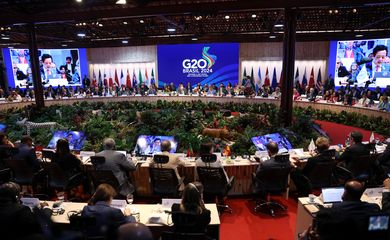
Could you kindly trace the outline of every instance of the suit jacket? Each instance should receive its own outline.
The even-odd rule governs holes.
[[[134,187],[128,182],[127,172],[132,171],[134,171],[136,168],[133,162],[132,161],[128,161],[125,155],[121,153],[117,152],[113,150],[105,150],[103,151],[98,153],[97,156],[104,156],[105,158],[105,163],[97,166],[97,170],[108,170],[112,171],[121,186],[121,195],[125,195],[134,191]],[[122,188],[126,188],[127,189],[122,189]]]
[[[256,175],[263,174],[261,173],[267,170],[267,169],[280,166],[281,167],[286,167],[291,166],[291,164],[288,160],[288,162],[283,162],[275,161],[275,159],[274,157],[270,157],[270,159],[263,162],[259,165],[256,171]]]
[[[70,177],[75,174],[81,172],[81,161],[74,155],[70,153],[65,156],[59,156],[56,152],[53,157],[52,161],[58,164],[68,177]]]
[[[91,217],[95,217],[96,222],[94,226],[87,229],[88,236],[105,236],[114,234],[115,230],[121,225],[128,222],[136,222],[134,217],[132,216],[125,217],[121,210],[112,207],[106,202],[100,201],[93,205],[89,206],[85,206],[82,211],[82,216]]]
[[[387,212],[389,212],[390,214],[390,192],[383,192],[382,195],[382,211]]]
[[[331,157],[325,154],[320,153],[320,154],[317,155],[313,157],[310,157],[307,162],[302,171],[302,173],[306,176],[308,176],[318,163],[324,163],[328,162],[333,161]]]
[[[221,159],[217,159],[215,162],[211,163],[210,162],[210,167],[215,168],[223,168],[223,171],[225,176],[227,180],[227,182],[229,182],[229,178],[223,166],[221,161],[219,160]],[[206,165],[202,160],[201,158],[198,158],[195,162],[196,167],[205,167]]]
[[[360,201],[342,201],[344,202],[333,204],[332,208],[323,208],[317,213],[316,218],[317,231],[320,235],[320,239],[344,240],[348,239],[359,240],[364,240],[371,239],[366,235],[368,234],[367,229],[368,217],[369,215],[379,213],[380,209],[378,205]]]
[[[20,239],[32,236],[33,235],[38,235],[42,233],[40,225],[37,220],[30,208],[26,206],[19,204],[15,202],[0,202],[0,226],[1,238],[2,240],[15,239]],[[16,229],[20,229],[19,231]]]
[[[174,224],[175,228],[175,231],[179,232],[192,233],[203,233],[205,232],[207,227],[211,220],[211,214],[210,210],[206,209],[203,210],[201,214],[195,214],[189,213],[189,215],[192,215],[194,221],[190,224],[182,222],[180,220],[175,213],[176,212],[182,212],[186,213],[187,212],[181,210],[180,205],[181,204],[173,204],[171,208],[172,214],[172,220]]]
[[[378,157],[378,161],[380,165],[385,165],[389,167],[390,167],[390,144],[388,144],[384,152]]]
[[[35,172],[41,169],[40,163],[38,160],[34,149],[25,144],[20,144],[18,147],[19,151],[15,154],[13,158],[16,160],[24,161],[32,168],[33,172]]]
[[[346,149],[341,155],[339,158],[340,161],[345,161],[346,168],[350,170],[353,169],[358,164],[357,159],[358,157],[366,155],[369,155],[370,153],[369,149],[363,144],[361,143],[357,143],[359,144],[354,144]]]
[[[168,163],[164,164],[162,164],[162,167],[165,168],[170,169],[174,169],[176,173],[178,179],[180,179],[181,178],[179,174],[177,169],[179,165],[181,166],[185,166],[185,162],[178,157],[177,155],[173,154],[170,153],[165,151],[166,152],[162,152],[162,156],[163,155],[169,156],[169,160]],[[155,164],[153,160],[150,164],[151,167],[155,167]]]

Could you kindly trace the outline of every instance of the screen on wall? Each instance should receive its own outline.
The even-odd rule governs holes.
[[[388,85],[390,85],[390,60],[388,50],[390,47],[390,38],[386,39],[353,40],[349,41],[338,41],[335,47],[336,53],[331,54],[335,59],[334,66],[334,72],[335,86],[345,86],[347,83],[361,87],[367,86],[371,88],[379,87],[384,88]]]
[[[233,84],[238,82],[238,77],[239,67],[238,63],[239,59],[239,43],[214,43],[212,44],[190,44],[168,45],[158,45],[158,63],[159,87],[172,82],[177,86],[180,82],[185,85],[189,82],[193,87],[198,83],[203,84],[214,84],[218,85],[222,83],[226,85],[229,82]]]
[[[40,66],[39,69],[40,74],[44,87],[61,85],[70,86],[78,86],[82,84],[82,74],[87,74],[85,70],[86,62],[85,49],[39,49],[38,52]],[[28,49],[3,49],[4,54],[7,67],[8,82],[10,87],[14,87],[18,86],[22,88],[28,87],[33,87],[32,71],[31,69],[30,54]]]

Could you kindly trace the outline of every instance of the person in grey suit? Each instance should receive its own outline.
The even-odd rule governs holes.
[[[119,193],[124,196],[134,193],[134,187],[129,181],[127,176],[127,172],[136,170],[136,168],[133,162],[128,160],[124,154],[115,151],[115,141],[111,138],[106,138],[103,143],[104,147],[103,151],[96,154],[96,156],[105,156],[105,162],[97,166],[97,170],[111,170],[117,179],[119,183],[120,187]]]

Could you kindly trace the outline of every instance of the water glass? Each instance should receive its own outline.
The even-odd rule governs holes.
[[[128,204],[132,204],[134,199],[134,198],[133,194],[129,194],[126,196],[126,200]]]

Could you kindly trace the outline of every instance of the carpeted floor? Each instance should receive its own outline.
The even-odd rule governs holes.
[[[255,204],[251,199],[229,199],[226,201],[233,210],[233,214],[223,213],[221,217],[220,238],[222,240],[289,240],[294,239],[296,222],[297,200],[290,198],[287,200],[281,196],[277,196],[272,198],[282,203],[287,207],[287,214],[272,218],[271,216],[261,213],[255,213],[252,210]]]
[[[370,137],[371,133],[371,131],[369,131],[362,129],[354,127],[331,122],[316,120],[315,123],[319,124],[322,130],[324,130],[328,135],[331,140],[331,144],[337,145],[338,144],[344,144],[348,134],[353,131],[358,131],[362,132],[363,136],[363,141],[368,141]],[[374,133],[375,138],[379,138],[382,142],[384,140],[384,136]]]

